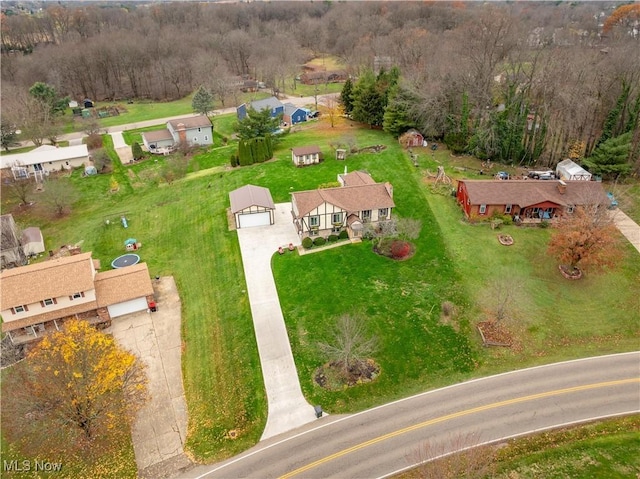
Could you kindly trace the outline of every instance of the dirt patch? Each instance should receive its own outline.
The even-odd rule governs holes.
[[[477,325],[478,331],[480,332],[484,346],[512,347],[514,344],[514,339],[510,331],[505,327],[499,323],[493,320],[489,320],[487,321],[479,322]]]

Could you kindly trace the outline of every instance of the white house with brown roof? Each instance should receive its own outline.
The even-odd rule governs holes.
[[[166,129],[153,131],[142,133],[143,144],[149,152],[159,154],[165,154],[170,152],[177,147],[178,144],[187,144],[191,146],[198,145],[209,145],[213,144],[213,127],[208,117],[204,115],[203,115],[168,121]]]
[[[355,172],[349,174],[341,175],[341,187],[321,189],[292,193],[292,209],[293,221],[300,236],[323,236],[331,234],[337,234],[345,228],[351,237],[361,237],[363,230],[363,223],[374,223],[391,218],[392,209],[395,205],[393,199],[393,189],[390,183],[377,183],[365,172]]]
[[[229,193],[231,207],[231,211],[234,216],[236,228],[241,228],[270,225],[274,224],[275,220],[275,205],[271,196],[269,189],[253,185],[246,185]]]
[[[300,147],[292,148],[292,160],[295,166],[305,166],[319,163],[322,158],[322,154],[320,148],[317,146],[306,146]]]
[[[14,344],[21,344],[38,339],[49,331],[59,330],[65,320],[71,318],[85,319],[93,324],[109,326],[111,318],[146,309],[148,302],[153,300],[153,289],[146,264],[142,263],[125,268],[99,273],[91,253],[82,253],[4,271],[0,275],[2,285],[0,311],[2,318],[2,331],[8,334]]]

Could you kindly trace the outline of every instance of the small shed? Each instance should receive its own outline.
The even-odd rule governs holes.
[[[580,181],[591,181],[593,175],[570,159],[566,159],[557,164],[556,171],[556,177],[563,180]]]
[[[273,225],[275,221],[275,205],[271,195],[269,189],[253,185],[246,185],[235,190],[231,191],[229,195],[230,199],[231,211],[234,217],[236,228],[245,228],[249,227]]]
[[[399,136],[399,140],[400,144],[405,148],[423,146],[424,137],[417,129],[411,129]]]
[[[292,149],[292,160],[295,166],[303,166],[320,163],[322,156],[321,151],[319,147],[314,145],[314,146],[297,147]]]
[[[22,231],[22,237],[21,239],[25,255],[30,256],[36,255],[45,252],[45,247],[42,233],[40,229],[36,227],[28,227]]]

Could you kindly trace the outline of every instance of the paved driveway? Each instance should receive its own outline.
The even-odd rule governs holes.
[[[610,215],[619,230],[631,243],[640,253],[640,226],[637,224],[622,211],[618,209],[610,210]]]
[[[268,414],[267,423],[262,436],[262,440],[288,431],[315,420],[315,413],[313,407],[307,403],[302,394],[271,268],[271,258],[280,246],[285,246],[290,243],[299,244],[299,238],[292,223],[290,203],[276,204],[275,225],[237,229],[247,287],[268,401]]]
[[[164,277],[153,284],[158,308],[156,313],[140,312],[113,319],[112,325],[108,331],[112,333],[117,343],[137,355],[146,365],[150,400],[138,414],[132,432],[132,437],[136,461],[140,478],[160,478],[175,473],[191,464],[183,450],[187,429],[187,412],[182,379],[181,360],[181,304],[173,277]]]

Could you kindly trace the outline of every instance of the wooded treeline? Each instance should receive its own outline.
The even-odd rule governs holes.
[[[611,2],[578,2],[494,4],[453,2],[331,3],[285,3],[216,4],[182,3],[68,6],[57,4],[48,6],[41,15],[13,15],[2,18],[2,94],[17,98],[38,81],[46,82],[69,97],[119,100],[130,97],[169,100],[181,98],[203,84],[229,107],[234,103],[234,82],[238,75],[248,75],[286,93],[294,93],[295,79],[305,61],[321,54],[335,55],[344,61],[355,80],[374,67],[374,58],[399,69],[401,77],[393,92],[386,93],[388,102],[428,136],[445,139],[454,150],[522,164],[537,160],[549,165],[570,155],[588,157],[602,140],[630,132],[630,151],[637,154],[640,137],[637,119],[640,99],[640,5],[621,7]]]

